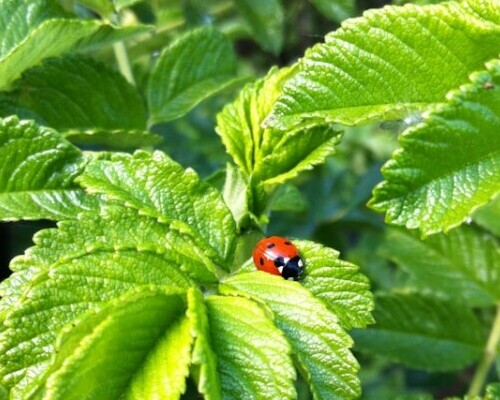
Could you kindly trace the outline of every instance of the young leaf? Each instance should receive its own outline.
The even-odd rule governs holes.
[[[188,319],[180,317],[185,308],[183,296],[142,288],[107,304],[96,313],[90,313],[76,323],[75,327],[61,336],[56,345],[57,356],[53,370],[46,384],[44,399],[73,399],[90,398],[98,400],[115,398],[138,399],[150,398],[177,399],[182,391],[188,370],[191,339]]]
[[[220,292],[224,294],[247,296],[264,303],[272,310],[276,324],[283,332],[287,338],[298,361],[299,367],[309,385],[316,400],[354,399],[360,395],[360,386],[356,373],[358,369],[358,364],[348,349],[352,344],[351,339],[339,325],[337,318],[328,310],[324,304],[298,283],[286,281],[279,277],[269,275],[260,271],[246,273],[242,273],[225,280],[220,286]]]
[[[400,136],[401,150],[395,152],[393,158],[382,169],[385,180],[376,188],[370,206],[378,211],[385,211],[388,222],[412,228],[419,228],[424,235],[448,230],[460,224],[477,208],[485,204],[500,191],[500,136],[496,133],[500,131],[500,61],[496,60],[487,65],[488,70],[475,74],[471,77],[472,83],[462,87],[448,96],[448,102],[438,107],[424,117],[424,122],[408,130]]]
[[[89,58],[80,56],[70,56],[47,61],[41,66],[28,71],[15,83],[12,91],[6,95],[7,100],[16,107],[21,118],[31,118],[35,116],[38,123],[49,126],[62,132],[71,140],[77,138],[83,141],[99,144],[99,139],[117,147],[149,145],[157,143],[159,137],[146,132],[147,126],[146,111],[142,100],[136,88],[130,85],[120,74]]]
[[[253,175],[253,183],[258,184],[262,183],[267,186],[272,186],[286,181],[295,177],[301,172],[323,162],[325,158],[333,153],[339,137],[339,132],[325,127],[316,127],[310,130],[285,132],[262,128],[262,122],[273,106],[280,93],[280,88],[284,81],[290,74],[290,69],[277,70],[273,68],[265,78],[245,87],[235,101],[224,108],[222,112],[217,116],[217,130],[228,152],[232,156],[234,161],[247,176]]]
[[[188,291],[188,307],[187,316],[194,322],[192,323],[193,329],[192,334],[195,338],[192,355],[192,364],[191,368],[193,377],[197,381],[199,393],[203,395],[205,400],[218,400],[222,399],[220,381],[217,368],[217,359],[216,355],[213,351],[211,343],[209,326],[207,312],[207,308],[203,296],[200,291],[194,290]]]
[[[271,52],[276,55],[281,51],[283,44],[284,12],[281,5],[280,0],[234,0],[236,7],[242,15],[249,26],[253,36],[263,49]]]
[[[385,356],[392,360],[413,368],[437,371],[447,371],[460,369],[479,359],[482,353],[485,340],[482,327],[472,311],[462,303],[441,300],[416,294],[406,293],[387,293],[376,296],[376,306],[374,314],[376,325],[365,330],[354,331],[353,335],[356,345],[356,349]]]
[[[121,156],[109,161],[98,160],[90,163],[78,180],[89,192],[105,194],[108,198],[136,209],[141,213],[161,220],[180,221],[183,226],[179,228],[194,232],[201,239],[207,252],[224,266],[233,256],[235,241],[235,223],[230,211],[223,201],[221,194],[209,185],[201,181],[193,170],[185,170],[161,152],[151,154],[144,152],[137,152],[132,156]]]
[[[55,220],[73,218],[81,211],[92,209],[96,203],[96,199],[88,196],[73,183],[74,178],[80,174],[84,165],[84,160],[80,151],[69,143],[57,132],[51,129],[40,127],[31,121],[20,121],[16,116],[0,120],[0,220],[14,221],[21,219],[48,219]]]
[[[348,18],[353,16],[355,12],[355,7],[356,3],[352,0],[310,0],[316,7],[320,12],[328,18],[336,22],[340,22]]]
[[[290,355],[290,347],[280,331],[274,325],[268,315],[255,303],[245,298],[235,297],[209,296],[207,300],[208,315],[212,346],[218,357],[218,370],[221,382],[222,394],[222,399],[294,399],[296,395],[293,383],[295,372]]]
[[[168,121],[181,117],[203,100],[233,83],[236,71],[236,60],[229,39],[212,27],[204,27],[189,32],[177,40],[163,51],[150,77],[147,94],[151,115],[150,124]]]
[[[465,226],[450,231],[448,235],[442,234],[432,236],[423,241],[415,234],[402,229],[392,229],[388,230],[381,249],[382,254],[396,263],[415,277],[418,283],[427,288],[448,298],[465,302],[472,305],[483,306],[492,305],[500,300],[500,249],[496,240],[473,228]]]
[[[38,64],[41,60],[59,55],[71,49],[80,41],[85,38],[90,38],[97,34],[96,40],[101,36],[110,36],[110,26],[96,20],[81,20],[65,18],[63,13],[49,0],[0,0],[0,7],[2,16],[0,23],[1,40],[0,45],[0,88],[4,89],[20,76],[23,71]],[[10,29],[10,26],[15,26],[15,29]]]
[[[473,216],[473,219],[477,224],[493,233],[498,237],[500,237],[500,196],[491,201],[485,206],[476,211]]]
[[[271,186],[280,184],[296,177],[302,172],[312,169],[316,165],[324,163],[326,158],[334,153],[336,145],[340,142],[340,132],[328,127],[319,126],[303,131],[297,131],[287,134],[275,145],[273,149],[264,147],[268,143],[264,142],[261,150],[262,158],[255,167],[254,176],[257,181],[262,181],[265,186]]]
[[[140,286],[188,288],[194,283],[188,276],[200,281],[213,282],[216,278],[198,249],[193,244],[191,239],[155,219],[138,215],[136,211],[118,206],[101,206],[100,212],[81,213],[78,220],[61,222],[58,229],[50,229],[39,232],[34,239],[36,246],[28,250],[25,255],[14,260],[11,267],[15,272],[0,286],[0,313],[6,329],[0,333],[0,375],[5,383],[19,399],[27,394],[37,389],[50,366],[56,336],[62,328],[89,310],[95,309],[101,303],[118,297]]]
[[[361,328],[374,322],[371,313],[374,307],[373,300],[368,279],[359,272],[359,268],[355,265],[338,259],[339,255],[337,251],[320,245],[313,242],[296,240],[295,243],[305,264],[305,277],[300,283],[314,295],[323,301],[330,311],[337,315],[339,322],[344,329],[349,330],[355,327]]]
[[[367,11],[362,18],[346,21],[340,29],[327,35],[324,43],[313,47],[298,64],[298,73],[285,84],[283,93],[265,124],[280,129],[289,129],[298,125],[336,122],[348,125],[360,124],[383,119],[397,119],[442,101],[446,93],[466,81],[468,74],[483,67],[485,62],[497,56],[500,51],[500,9],[487,0],[469,0],[421,7],[412,5]]]

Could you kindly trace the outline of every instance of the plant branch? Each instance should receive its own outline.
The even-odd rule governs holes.
[[[470,397],[478,396],[481,392],[487,378],[488,373],[496,356],[497,351],[497,347],[500,341],[500,305],[498,303],[496,315],[484,352],[483,357],[477,368],[470,387],[468,393]]]

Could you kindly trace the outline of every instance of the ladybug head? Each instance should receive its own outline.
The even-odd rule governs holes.
[[[304,265],[302,259],[297,255],[289,260],[284,266],[281,273],[284,279],[291,280],[298,280],[302,274]]]

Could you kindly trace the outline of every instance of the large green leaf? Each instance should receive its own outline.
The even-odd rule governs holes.
[[[276,325],[281,329],[287,338],[297,359],[299,368],[307,381],[316,400],[356,399],[360,393],[360,385],[356,375],[358,365],[348,348],[353,344],[348,335],[342,330],[335,315],[331,313],[321,301],[317,299],[299,283],[287,281],[263,272],[241,273],[225,280],[220,287],[221,293],[247,296],[264,303],[273,312]]]
[[[20,121],[16,116],[0,120],[0,220],[39,219],[56,219],[75,218],[79,212],[93,208],[96,203],[96,199],[85,195],[82,189],[77,187],[73,182],[74,178],[80,174],[84,165],[84,160],[80,151],[69,143],[57,132],[51,129],[40,127],[31,121]]]
[[[290,347],[280,330],[276,328],[268,315],[255,303],[245,298],[235,297],[209,296],[207,300],[208,314],[211,338],[214,351],[217,355],[219,376],[221,381],[222,397],[226,400],[253,399],[293,399],[297,396],[293,383],[295,372],[290,354]]]
[[[131,85],[118,73],[109,69],[104,65],[86,57],[72,56],[48,60],[41,66],[28,71],[15,83],[12,91],[4,97],[10,104],[21,118],[36,118],[37,122],[63,132],[71,140],[77,137],[81,141],[97,144],[101,141],[116,147],[150,145],[158,142],[160,137],[147,133],[147,119],[144,104],[136,88]],[[4,116],[12,110],[6,109],[0,111]]]
[[[171,120],[181,117],[204,99],[233,83],[236,71],[236,59],[229,39],[212,27],[203,27],[189,32],[164,49],[150,77],[147,94],[151,114],[150,123],[153,124]]]
[[[374,326],[365,330],[360,330],[353,333],[357,349],[381,355],[413,368],[439,371],[456,370],[471,364],[480,358],[485,344],[485,339],[482,326],[471,310],[463,303],[457,303],[409,293],[386,293],[377,296],[374,317],[377,322]]]
[[[88,43],[106,40],[114,40],[119,37],[112,38],[114,28],[95,20],[81,20],[66,18],[62,12],[50,0],[0,0],[1,13],[0,22],[0,88],[6,88],[27,69],[38,64],[41,60],[59,55],[71,49],[83,39],[87,39]]]
[[[422,7],[411,5],[367,11],[362,18],[346,21],[341,28],[325,37],[325,44],[320,44],[307,51],[305,56],[298,64],[298,73],[284,85],[283,93],[265,124],[282,129],[289,129],[297,125],[336,122],[348,125],[359,124],[382,119],[397,119],[443,101],[445,94],[466,81],[469,74],[483,67],[484,63],[500,54],[500,9],[490,0],[466,0]]]
[[[50,365],[56,336],[60,329],[86,311],[99,307],[100,303],[117,297],[140,286],[148,285],[187,288],[193,284],[191,277],[196,280],[214,282],[215,277],[198,254],[190,238],[179,233],[156,219],[138,215],[136,211],[119,206],[102,206],[100,212],[81,214],[78,220],[61,222],[58,229],[40,231],[33,239],[37,245],[26,252],[25,256],[16,258],[11,265],[14,272],[0,287],[0,315],[4,321],[5,327],[0,339],[0,375],[7,386],[12,388],[14,398],[21,398],[38,387]]]
[[[339,253],[331,248],[327,248],[313,242],[297,240],[293,242],[299,249],[305,265],[305,276],[301,283],[306,288],[314,295],[323,301],[332,312],[336,314],[342,327],[348,330],[354,327],[360,328],[374,322],[371,313],[374,307],[372,294],[369,290],[369,280],[359,272],[359,267],[353,264],[338,259]]]
[[[221,194],[209,185],[201,181],[193,170],[185,170],[161,152],[151,154],[144,152],[137,152],[132,156],[120,156],[110,161],[97,160],[88,165],[85,172],[77,180],[91,192],[104,194],[111,199],[136,209],[142,213],[161,220],[180,221],[179,229],[196,233],[203,241],[206,251],[224,266],[233,257],[234,247],[235,224],[231,213],[223,201]]]
[[[115,399],[122,397],[128,399],[178,399],[180,394],[184,389],[184,382],[188,371],[191,343],[189,320],[185,318],[179,318],[185,307],[184,301],[180,295],[142,288],[109,303],[96,313],[88,314],[63,334],[56,344],[57,356],[54,367],[46,384],[44,399]]]
[[[280,52],[283,45],[284,27],[284,12],[279,0],[234,0],[236,7],[247,23],[255,40],[259,43],[262,48],[276,54]]]
[[[434,235],[422,241],[416,234],[402,229],[395,228],[388,230],[381,249],[381,254],[390,259],[414,276],[421,289],[431,290],[451,299],[460,300],[469,304],[481,306],[492,305],[500,300],[500,247],[494,239],[475,229],[467,226],[463,226],[445,234]]]
[[[488,70],[473,75],[471,84],[465,85],[448,96],[448,102],[435,108],[432,112],[426,114],[422,123],[408,130],[400,136],[401,149],[394,154],[392,159],[382,169],[385,180],[376,188],[370,204],[375,210],[387,212],[386,218],[388,222],[412,228],[420,228],[423,234],[428,234],[447,230],[462,223],[477,208],[485,204],[500,191],[500,135],[496,132],[500,132],[500,61],[496,60],[488,64]]]

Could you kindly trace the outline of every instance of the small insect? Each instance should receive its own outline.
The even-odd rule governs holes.
[[[253,252],[253,261],[258,269],[275,275],[279,275],[288,280],[298,280],[302,275],[304,268],[304,264],[295,245],[285,238],[277,236],[272,236],[263,239],[257,244]]]

